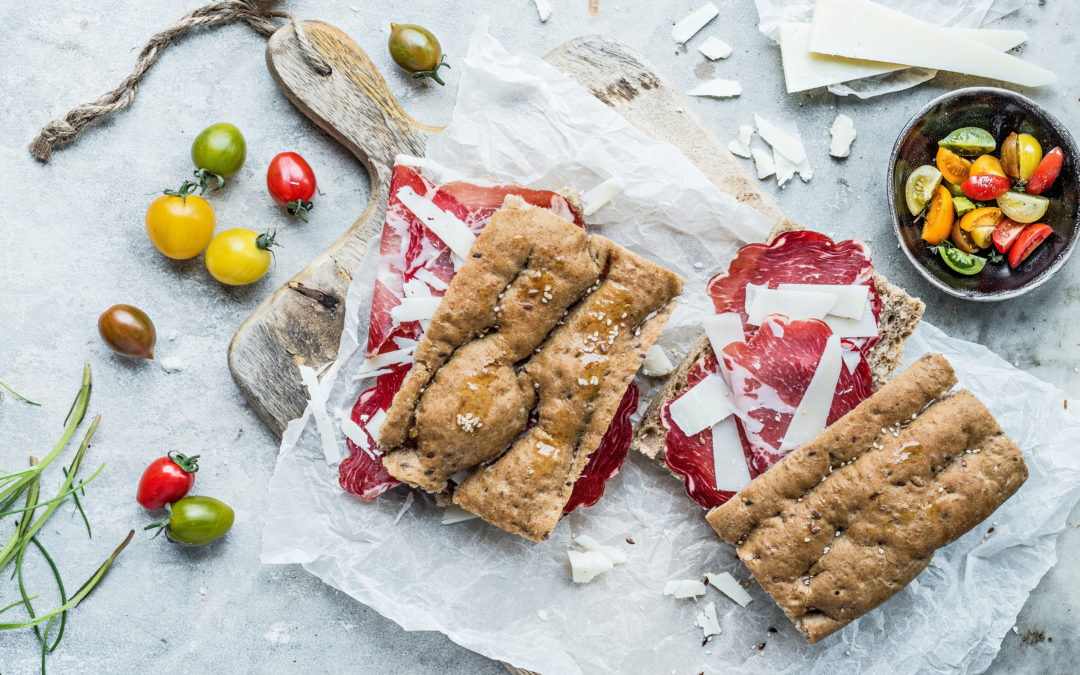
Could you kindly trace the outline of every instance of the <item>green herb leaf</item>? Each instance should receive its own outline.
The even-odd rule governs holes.
[[[40,406],[41,404],[33,401],[25,397],[13,389],[2,381],[0,381],[0,387],[6,390],[18,399],[27,403],[34,406]]]

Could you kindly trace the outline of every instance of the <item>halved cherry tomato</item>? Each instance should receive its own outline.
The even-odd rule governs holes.
[[[961,186],[965,195],[977,201],[992,201],[1011,189],[1011,181],[1003,175],[979,174],[970,176]]]
[[[1056,147],[1046,154],[1038,165],[1024,189],[1028,194],[1040,195],[1052,186],[1059,174],[1063,163],[1064,155],[1061,147]]]
[[[995,227],[1002,216],[1001,210],[995,207],[981,207],[973,210],[964,215],[960,223],[961,229],[969,232],[978,227]]]
[[[939,244],[941,240],[948,237],[953,225],[955,217],[951,193],[943,186],[939,185],[936,189],[930,203],[921,235],[922,239],[933,245]]]
[[[1019,134],[1017,140],[1019,178],[1026,181],[1030,179],[1043,157],[1043,152],[1040,143],[1034,137],[1029,134]]]
[[[971,164],[969,175],[975,175],[986,174],[1006,177],[1006,173],[1000,161],[995,157],[991,155],[981,155]]]
[[[940,146],[936,156],[936,165],[941,172],[945,180],[952,184],[959,185],[965,181],[968,177],[972,166],[971,162],[948,149]]]
[[[179,453],[170,452],[167,456],[159,458],[150,463],[145,470],[139,483],[136,498],[138,503],[148,510],[155,510],[177,501],[184,497],[194,484],[195,474],[198,470],[198,455],[189,457]]]
[[[950,239],[955,247],[966,253],[972,254],[978,252],[978,247],[974,241],[970,233],[960,228],[960,221],[956,221],[952,227]]]
[[[996,229],[996,224],[984,224],[977,224],[969,233],[971,239],[979,249],[985,249],[990,247],[992,243],[992,238],[993,234]]]
[[[1001,145],[1001,163],[1006,174],[1009,178],[1016,179],[1019,177],[1018,134],[1012,131]]]
[[[993,243],[997,251],[1002,254],[1007,253],[1019,235],[1027,226],[1026,224],[1017,222],[1009,218],[1002,218],[995,228],[992,237]]]
[[[1009,251],[1008,260],[1010,267],[1015,268],[1028,258],[1031,254],[1053,231],[1047,224],[1038,223],[1029,226],[1021,233]]]
[[[267,173],[267,189],[276,203],[287,208],[288,212],[308,222],[307,214],[313,207],[311,200],[316,190],[316,178],[310,165],[296,152],[283,152],[275,156],[270,162]]]
[[[1050,200],[1046,197],[1018,192],[1006,191],[997,200],[998,205],[1006,216],[1019,222],[1028,223],[1034,223],[1043,217],[1049,206]]]

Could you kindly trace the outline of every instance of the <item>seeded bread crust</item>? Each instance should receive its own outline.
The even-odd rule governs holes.
[[[1005,435],[988,409],[970,392],[947,393],[957,379],[943,356],[929,353],[807,444],[792,452],[725,504],[710,511],[706,519],[724,540],[737,548],[740,559],[810,643],[816,642],[878,606],[903,588],[928,565],[936,549],[946,546],[987,518],[1023,484],[1028,474],[1020,449]]]
[[[920,321],[925,309],[924,303],[888,281],[881,275],[875,273],[874,285],[882,301],[879,323],[881,334],[879,340],[869,352],[868,359],[873,379],[874,388],[878,389],[887,382],[902,360],[904,345]],[[632,448],[664,465],[664,451],[666,444],[667,430],[660,421],[660,407],[680,393],[685,387],[688,372],[702,356],[711,352],[711,346],[703,334],[693,345],[647,408],[635,430]],[[805,229],[792,221],[785,219],[773,229],[766,241],[770,242],[784,232]]]

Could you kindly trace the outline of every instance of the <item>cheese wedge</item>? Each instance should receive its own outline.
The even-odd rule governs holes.
[[[1005,81],[1026,86],[1043,86],[1057,83],[1058,79],[1054,73],[1042,67],[1001,52],[989,46],[955,34],[948,29],[925,22],[896,10],[864,0],[818,0],[815,6],[811,32],[810,49],[814,52],[860,59],[866,59],[946,70]]]

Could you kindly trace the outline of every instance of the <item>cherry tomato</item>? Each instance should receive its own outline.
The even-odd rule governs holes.
[[[195,474],[198,470],[198,455],[189,457],[179,453],[170,452],[167,456],[159,458],[150,463],[143,473],[138,487],[136,499],[138,503],[148,510],[156,510],[181,499],[188,493],[195,481]]]
[[[939,244],[941,240],[948,237],[954,223],[955,215],[952,196],[945,186],[938,185],[928,209],[921,235],[922,239],[933,245]]]
[[[146,526],[144,530],[157,529],[155,537],[165,529],[169,540],[188,546],[202,546],[217,540],[228,532],[234,521],[234,510],[220,500],[204,496],[189,496],[181,499],[174,504],[166,505],[169,514],[163,519]]]
[[[103,341],[115,352],[128,357],[153,359],[153,349],[156,342],[156,330],[152,320],[141,310],[131,305],[119,304],[106,309],[99,317],[98,323],[99,333]]]
[[[1007,177],[1015,180],[1020,176],[1019,163],[1018,136],[1016,132],[1012,132],[1003,142],[1001,148],[1001,163]]]
[[[961,187],[966,196],[977,201],[991,201],[1008,191],[1011,187],[1011,181],[1003,175],[979,174],[970,176],[963,183]]]
[[[971,165],[969,175],[988,174],[1006,177],[1006,173],[1000,161],[995,157],[991,155],[980,155]]]
[[[205,263],[210,274],[221,283],[234,286],[250,284],[262,278],[268,270],[272,261],[271,246],[278,245],[271,233],[260,234],[256,231],[244,228],[234,228],[222,232],[215,236],[206,250]]]
[[[267,189],[276,203],[287,208],[288,212],[301,218],[304,222],[308,221],[307,214],[313,207],[311,200],[315,193],[317,185],[315,175],[309,164],[296,152],[284,152],[277,155],[271,160],[267,173]]]
[[[1029,134],[1019,134],[1017,140],[1017,146],[1019,178],[1026,181],[1030,179],[1039,164],[1043,158],[1043,152],[1039,141]]]
[[[996,226],[992,236],[993,243],[997,251],[1002,254],[1007,253],[1019,235],[1028,225],[1015,221],[1009,218],[1003,218]]]
[[[957,249],[969,254],[975,254],[979,249],[970,233],[962,229],[960,225],[961,221],[957,220],[952,227],[950,239]]]
[[[195,257],[205,249],[213,234],[215,223],[215,214],[208,201],[192,193],[196,186],[186,180],[177,191],[169,190],[152,202],[146,211],[145,220],[147,233],[153,245],[165,256],[179,260]]]
[[[995,207],[980,207],[966,213],[961,220],[960,227],[964,230],[970,232],[978,226],[983,227],[988,226],[993,229],[1003,216],[1001,210]]]
[[[968,177],[972,167],[972,162],[964,158],[944,147],[939,147],[936,157],[936,165],[941,172],[945,180],[954,185],[961,185]]]
[[[1024,189],[1028,194],[1040,195],[1052,186],[1059,174],[1064,160],[1064,155],[1061,147],[1055,147],[1043,157],[1042,161],[1038,165]]]
[[[1008,261],[1011,268],[1015,268],[1028,258],[1031,254],[1053,231],[1048,225],[1040,223],[1027,226],[1020,234],[1010,249],[1008,255]]]
[[[246,141],[237,127],[229,123],[222,122],[211,125],[198,134],[192,145],[191,152],[192,160],[196,168],[195,175],[200,181],[201,193],[213,184],[213,189],[220,189],[225,184],[225,178],[232,176],[242,167],[246,157]]]
[[[412,24],[391,24],[391,32],[388,44],[390,55],[397,64],[408,72],[412,73],[413,78],[429,77],[439,84],[445,84],[437,72],[443,66],[450,68],[445,62],[445,57],[438,39],[426,28]]]
[[[1048,209],[1050,202],[1048,198],[1019,192],[1007,191],[998,198],[998,205],[1007,217],[1022,223],[1032,223],[1041,219]]]

